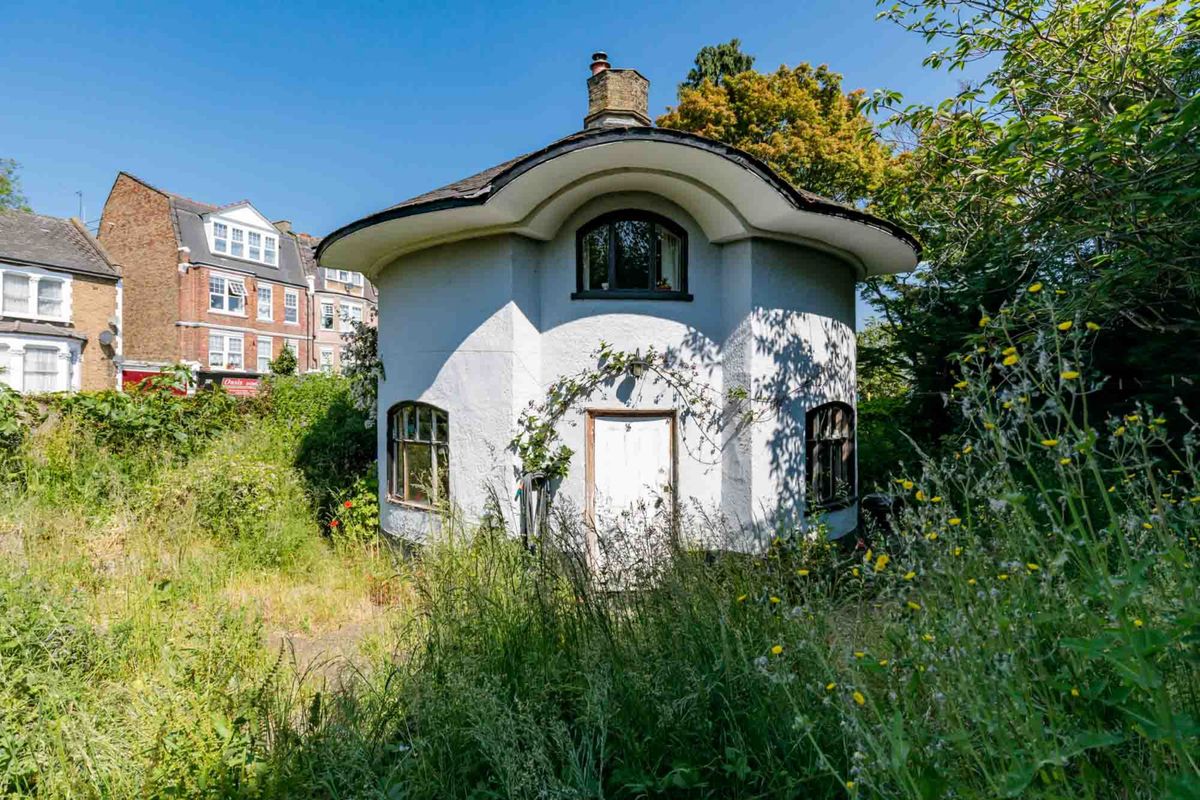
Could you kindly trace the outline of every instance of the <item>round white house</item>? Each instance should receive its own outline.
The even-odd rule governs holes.
[[[759,160],[733,147],[692,134],[652,127],[647,112],[648,81],[635,70],[611,69],[602,53],[594,55],[584,129],[538,150],[348,224],[322,240],[320,263],[363,272],[379,287],[379,353],[386,375],[379,385],[378,452],[382,527],[392,534],[419,541],[438,526],[439,510],[450,506],[469,519],[497,510],[516,525],[539,483],[522,477],[529,469],[512,446],[537,419],[566,449],[565,467],[549,485],[555,508],[578,509],[596,558],[606,531],[652,516],[706,519],[705,525],[666,525],[667,535],[691,537],[695,546],[750,549],[782,528],[797,529],[818,514],[833,537],[854,529],[857,513],[855,442],[855,286],[865,276],[912,270],[920,253],[914,238],[892,223],[791,186]],[[575,396],[548,416],[547,393],[566,389]]]

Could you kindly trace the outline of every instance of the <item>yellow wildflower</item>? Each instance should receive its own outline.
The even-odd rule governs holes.
[[[775,644],[771,649],[771,653],[775,655],[779,655],[782,653],[783,649],[781,645]]]
[[[848,780],[845,785],[847,790],[853,791],[855,787],[855,782],[852,780]]]
[[[1142,527],[1147,530],[1151,530],[1154,526],[1152,524],[1148,522],[1144,522],[1143,524],[1142,522]]]
[[[934,639],[933,635],[928,633],[922,634],[922,639],[927,642],[932,642]]]
[[[930,502],[934,503],[938,503],[942,502],[943,497],[939,496],[933,496],[930,500]]]
[[[1035,282],[1028,287],[1027,291],[1031,293],[1035,293],[1040,292],[1044,285],[1040,282]]]
[[[744,602],[747,598],[747,594],[743,594],[737,597],[737,602],[740,603]]]
[[[1008,356],[1004,358],[1003,362],[1002,362],[1004,366],[1011,366],[1015,364],[1019,361],[1019,357],[1015,354]]]
[[[952,552],[954,556],[959,556],[962,554],[963,548],[961,547],[955,547]]]
[[[1061,373],[1061,378],[1065,380],[1073,380],[1079,377],[1080,373],[1074,370],[1066,370]]]
[[[832,691],[836,688],[837,684],[832,682],[830,682],[825,687],[827,691]]]
[[[907,602],[907,606],[909,609],[914,611],[921,610],[921,604],[911,600]]]
[[[915,571],[908,571],[903,577],[904,580],[909,581],[913,580],[916,576]]]
[[[1133,623],[1136,628],[1142,628],[1144,624],[1143,620],[1139,618],[1134,618]]]
[[[969,385],[968,381],[963,380],[958,382],[954,386],[954,388],[959,389],[965,389]]]
[[[880,667],[886,667],[889,663],[888,659],[881,659],[878,663]]]
[[[923,501],[927,498],[922,490],[917,490],[914,496],[917,501]]]
[[[1101,329],[1100,325],[1089,320],[1086,324],[1086,328],[1091,331],[1097,331]]]
[[[810,569],[797,569],[797,574],[802,577],[807,577],[810,573]]]
[[[914,487],[914,483],[910,480],[902,480],[902,487],[906,490],[910,490]]]
[[[1054,438],[1049,438],[1041,440],[1041,445],[1048,447],[1054,447],[1059,443],[1058,439]]]
[[[853,654],[855,659],[860,659],[866,656],[864,651],[855,651]]]
[[[973,450],[973,446],[968,444],[962,449],[962,453],[964,454],[968,454],[972,452]]]
[[[984,422],[983,427],[987,430],[994,430],[996,427],[994,423],[990,422]]]
[[[1060,465],[1066,465],[1070,464],[1072,459],[1069,457],[1064,457],[1059,460]]]
[[[967,584],[972,586],[977,584],[977,583],[976,579],[972,578],[967,579]]]
[[[1126,431],[1126,427],[1122,425],[1117,427],[1114,431],[1114,436],[1119,437],[1123,436]]]
[[[1073,325],[1073,322],[1069,320],[1061,322],[1057,325],[1057,329],[1061,331],[1067,331],[1071,329]]]
[[[1161,425],[1166,424],[1167,421],[1166,418],[1161,417],[1157,417],[1152,421],[1156,424]]]
[[[936,541],[938,538],[938,532],[931,532],[926,535],[926,538],[930,541]]]
[[[1072,697],[1080,697],[1080,692],[1077,687],[1071,687],[1070,693]]]
[[[876,561],[874,567],[874,571],[877,573],[882,572],[886,567],[890,560],[890,556],[886,554],[881,554]]]
[[[1003,408],[1007,410],[1007,409],[1011,409],[1013,406],[1013,402],[1011,401],[1004,401],[1002,405]]]
[[[1038,564],[1033,562],[1026,563],[1027,569],[1031,572],[1037,572],[1040,568]]]
[[[781,601],[780,597],[774,596],[770,596],[769,601],[770,599],[770,603],[775,604],[779,604]]]
[[[865,704],[866,700],[864,696],[861,692],[857,690],[853,692],[852,696],[854,700],[857,704],[861,706]]]
[[[961,518],[956,517],[948,519],[948,524],[952,526],[959,526],[962,522]]]
[[[1009,576],[1007,573],[1001,573],[997,576],[999,580],[1004,581],[1008,580]]]
[[[982,316],[979,321],[979,327],[987,327],[985,326],[991,322],[991,318],[987,316]]]

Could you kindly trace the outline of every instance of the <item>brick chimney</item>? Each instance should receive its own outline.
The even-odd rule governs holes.
[[[648,114],[648,80],[634,69],[612,69],[604,52],[597,52],[592,55],[591,74],[588,80],[588,113],[584,121],[584,127],[588,129],[610,126],[651,126]]]

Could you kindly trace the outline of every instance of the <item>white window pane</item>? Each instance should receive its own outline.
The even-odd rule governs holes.
[[[2,299],[0,303],[4,313],[29,314],[30,282],[28,276],[10,272],[6,272],[3,277]]]
[[[224,356],[224,338],[222,334],[210,333],[209,338],[209,360],[210,366],[215,368],[224,366],[225,361]]]
[[[276,263],[276,251],[269,249],[265,251],[265,255],[264,260],[266,264],[273,265]]]
[[[63,390],[65,386],[60,386],[59,373],[59,351],[54,348],[50,348],[27,346],[25,350],[23,367],[24,371],[24,387],[26,392],[47,392]]]
[[[225,306],[225,282],[224,278],[214,276],[210,276],[209,282],[210,302],[210,309],[224,310]]]
[[[244,233],[243,229],[237,228],[231,228],[231,247],[230,251],[232,256],[242,257],[244,254]]]
[[[37,311],[38,315],[58,318],[62,316],[63,301],[63,281],[41,279],[38,284],[38,307]]]
[[[260,233],[256,232],[249,232],[248,237],[248,241],[251,246],[261,246],[262,237]]]

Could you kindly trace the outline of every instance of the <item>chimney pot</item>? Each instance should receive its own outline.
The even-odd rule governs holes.
[[[597,51],[592,54],[591,72],[593,76],[611,68],[607,58],[607,54],[603,51]]]

